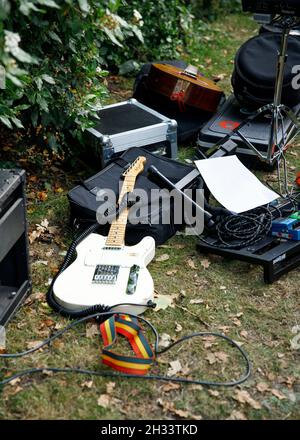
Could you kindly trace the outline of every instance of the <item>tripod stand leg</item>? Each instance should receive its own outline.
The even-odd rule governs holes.
[[[286,106],[282,106],[282,112],[286,114],[286,116],[290,118],[290,119],[297,128],[299,131],[300,129],[300,121],[296,115],[292,110],[292,109]]]

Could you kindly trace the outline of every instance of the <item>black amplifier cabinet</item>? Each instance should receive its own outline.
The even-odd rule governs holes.
[[[30,291],[31,287],[29,264],[29,257],[26,215],[25,188],[25,170],[8,170],[0,169],[0,325],[5,325],[15,312]]]

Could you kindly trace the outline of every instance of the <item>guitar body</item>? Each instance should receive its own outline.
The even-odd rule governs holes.
[[[184,71],[174,66],[163,64],[152,64],[148,77],[147,84],[150,89],[173,100],[179,100],[185,105],[198,108],[205,111],[212,112],[216,111],[223,95],[222,89],[213,81],[204,77],[197,73],[189,74],[188,69]]]
[[[57,277],[53,287],[54,298],[60,305],[73,311],[79,311],[95,305],[113,306],[121,303],[146,304],[149,300],[153,300],[154,288],[152,277],[146,267],[155,256],[155,240],[151,237],[145,237],[139,244],[130,247],[112,248],[106,245],[107,238],[97,234],[91,234],[76,247],[77,258],[70,266]],[[112,311],[126,313],[140,314],[146,309],[142,307],[122,306]]]

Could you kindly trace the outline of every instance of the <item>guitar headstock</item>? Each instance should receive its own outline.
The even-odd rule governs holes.
[[[143,172],[145,163],[146,163],[146,158],[142,156],[139,156],[126,170],[122,175],[124,177],[129,176],[133,177],[137,177],[139,174]]]

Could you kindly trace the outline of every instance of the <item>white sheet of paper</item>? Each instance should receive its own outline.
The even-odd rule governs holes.
[[[197,161],[195,163],[210,191],[218,202],[227,209],[235,213],[241,213],[269,203],[276,199],[280,196],[261,183],[254,174],[249,171],[240,161],[236,156],[226,156],[219,158],[215,158]]]

